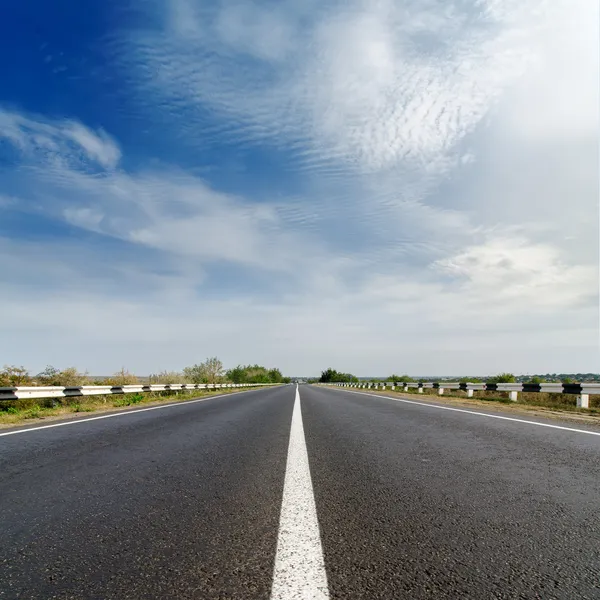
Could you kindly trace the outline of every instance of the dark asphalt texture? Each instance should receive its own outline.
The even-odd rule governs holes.
[[[563,599],[600,598],[600,437],[510,422],[398,402],[394,400],[310,386],[301,390],[304,426],[331,598],[382,598]]]
[[[269,598],[271,585],[295,388],[287,386],[207,399],[202,402],[0,438],[0,599],[60,599]]]
[[[301,385],[302,414],[331,599],[503,598],[600,599],[600,437],[397,402],[392,399]],[[0,438],[0,599],[222,599],[269,598],[273,570],[295,387],[287,386],[207,399],[201,402]]]

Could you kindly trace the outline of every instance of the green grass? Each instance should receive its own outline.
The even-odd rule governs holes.
[[[243,388],[231,388],[213,391],[200,390],[188,391],[167,391],[116,395],[96,396],[85,396],[73,398],[57,398],[37,400],[27,399],[12,400],[0,403],[0,425],[17,425],[25,420],[40,419],[45,417],[110,410],[112,408],[123,408],[148,403],[182,401],[198,398],[243,391]]]
[[[24,413],[23,417],[26,419],[33,419],[38,418],[41,416],[42,412],[41,408],[37,405],[33,406],[35,407],[32,407],[26,411]]]

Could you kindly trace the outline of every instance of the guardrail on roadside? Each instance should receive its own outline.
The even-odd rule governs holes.
[[[154,385],[125,385],[121,386],[101,385],[63,387],[57,386],[34,386],[0,387],[0,401],[28,398],[55,398],[76,397],[96,395],[114,395],[132,393],[142,393],[164,391],[182,391],[205,390],[215,391],[220,389],[283,385],[276,383],[264,384],[260,383],[254,384],[247,383],[243,384],[224,383],[220,384],[176,384]]]
[[[365,389],[402,389],[405,393],[411,388],[416,388],[420,394],[425,389],[432,388],[437,390],[438,395],[443,395],[446,390],[461,390],[467,392],[467,397],[473,397],[474,391],[503,391],[509,393],[509,398],[513,401],[517,401],[519,392],[532,392],[561,393],[577,395],[576,406],[582,408],[589,408],[589,394],[600,394],[600,383],[541,383],[537,384],[531,383],[508,383],[432,382],[372,382],[348,383],[330,383],[321,385],[332,385],[340,387],[347,387]]]

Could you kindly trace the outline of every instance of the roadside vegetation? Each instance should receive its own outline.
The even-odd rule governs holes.
[[[419,394],[416,388],[409,388],[407,392],[400,390],[394,392],[404,394],[413,394],[420,397],[429,396],[441,401],[445,398],[456,398],[506,404],[511,406],[526,405],[558,410],[567,410],[600,415],[600,395],[590,395],[590,409],[576,408],[576,396],[572,394],[565,394],[541,392],[519,392],[517,402],[510,400],[508,392],[496,391],[474,391],[472,398],[467,398],[467,392],[460,390],[450,390],[446,388],[443,396],[439,396],[436,389],[426,388]]]
[[[101,412],[142,405],[152,405],[167,402],[182,401],[211,396],[234,393],[241,390],[234,388],[227,388],[214,391],[203,390],[187,391],[167,391],[133,394],[91,396],[39,399],[23,399],[3,401],[0,404],[3,405],[0,411],[0,427],[22,424],[38,419],[61,418],[84,413]]]
[[[590,408],[577,408],[576,403],[576,396],[572,394],[537,392],[519,392],[517,402],[510,400],[508,392],[498,391],[474,391],[472,398],[467,398],[467,391],[445,389],[443,396],[439,396],[436,389],[424,388],[422,394],[415,388],[408,388],[408,391],[388,390],[384,393],[410,394],[433,397],[441,401],[447,398],[463,399],[467,401],[483,401],[493,403],[499,403],[515,406],[523,405],[556,410],[565,410],[572,411],[600,416],[600,395],[590,395]],[[557,381],[555,377],[551,376],[547,379],[536,375],[532,376],[517,376],[507,372],[483,378],[479,377],[464,377],[445,380],[463,383],[507,383],[524,382],[537,384],[546,382],[569,383],[584,381],[597,381],[597,374],[586,374],[586,378],[574,379],[567,374],[560,374],[561,379]],[[385,378],[359,378],[353,375],[341,373],[333,369],[327,369],[321,373],[321,378],[315,381],[323,383],[341,382],[339,383],[381,382],[412,383],[432,381],[438,381],[442,384],[443,379],[420,379],[405,375],[393,374]]]
[[[186,367],[179,371],[164,371],[146,376],[137,376],[124,367],[108,377],[91,376],[88,371],[82,372],[73,366],[62,369],[51,366],[36,374],[31,374],[24,366],[6,365],[0,370],[0,387],[37,386],[51,386],[74,387],[89,385],[109,385],[116,386],[142,384],[171,384],[258,383],[289,383],[290,378],[284,377],[279,369],[256,365],[239,365],[229,370],[225,369],[222,362],[216,357],[211,357],[202,362]]]
[[[324,383],[336,382],[341,383],[355,383],[359,382],[359,378],[356,376],[349,373],[343,373],[331,368],[322,371],[321,376],[318,380],[319,382]]]
[[[45,386],[75,387],[97,385],[119,386],[141,384],[186,384],[251,383],[255,384],[288,383],[290,379],[283,376],[278,368],[269,368],[258,365],[241,365],[225,371],[221,361],[214,356],[200,363],[186,367],[180,371],[164,371],[146,376],[137,376],[124,368],[107,377],[90,376],[88,372],[81,372],[75,367],[60,369],[50,366],[33,376],[25,367],[7,365],[0,372],[0,387]],[[0,426],[13,425],[36,419],[63,417],[71,414],[111,410],[143,404],[185,400],[218,394],[238,392],[235,388],[229,389],[225,388],[214,391],[203,390],[185,391],[168,391],[39,399],[24,398],[5,400],[0,400]]]

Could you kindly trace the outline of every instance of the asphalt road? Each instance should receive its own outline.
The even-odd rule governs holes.
[[[600,436],[460,411],[311,386],[300,386],[301,418],[294,411],[296,387],[284,386],[119,416],[9,435],[0,435],[0,599],[267,598],[307,598],[544,598],[600,598]],[[310,578],[320,578],[311,593],[294,590],[293,585],[310,585]],[[577,428],[567,422],[547,421],[549,425]]]

